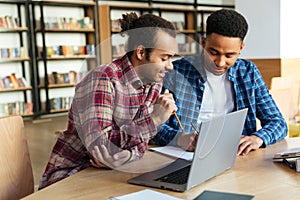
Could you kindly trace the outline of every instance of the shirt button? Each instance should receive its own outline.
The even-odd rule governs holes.
[[[204,89],[204,87],[200,87],[200,90],[203,91]]]

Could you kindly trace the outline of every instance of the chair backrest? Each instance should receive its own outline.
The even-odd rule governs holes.
[[[282,114],[286,122],[288,123],[290,118],[290,112],[291,106],[290,106],[292,102],[290,96],[291,98],[291,93],[290,89],[286,88],[282,89],[272,89],[270,90],[270,94],[271,94],[278,107]]]
[[[0,180],[0,199],[19,199],[34,192],[34,181],[31,162],[29,154],[27,142],[24,130],[24,125],[23,120],[21,116],[9,116],[11,117],[0,118]]]
[[[286,91],[284,93],[285,96],[279,97],[284,99],[284,105],[281,106],[283,107],[287,107],[283,109],[285,110],[288,109],[288,113],[287,117],[289,120],[293,118],[299,111],[299,88],[300,90],[299,84],[299,80],[298,82],[295,78],[287,77],[273,77],[271,81],[271,90],[275,91],[277,90],[288,90],[288,92]],[[281,92],[277,92],[275,93],[279,93]]]

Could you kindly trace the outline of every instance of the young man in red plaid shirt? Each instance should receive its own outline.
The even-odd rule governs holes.
[[[125,163],[140,159],[146,150],[148,141],[157,134],[157,126],[165,122],[177,108],[171,93],[160,94],[162,86],[162,79],[168,71],[173,69],[171,58],[175,55],[176,47],[176,35],[174,26],[170,22],[151,14],[146,14],[139,17],[134,13],[124,14],[120,21],[122,32],[128,36],[127,53],[121,58],[95,68],[76,86],[75,94],[70,111],[67,130],[60,134],[53,149],[39,188],[43,188],[90,166],[90,159],[95,165],[112,168],[117,167]]]

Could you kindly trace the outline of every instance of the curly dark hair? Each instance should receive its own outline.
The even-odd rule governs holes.
[[[216,33],[224,36],[233,37],[239,37],[243,41],[247,33],[248,29],[248,24],[245,18],[239,13],[234,10],[226,9],[222,9],[214,12],[207,18],[206,25],[206,35],[208,36],[213,33]]]
[[[175,38],[176,37],[176,33],[174,25],[171,22],[153,14],[145,14],[138,17],[136,13],[132,12],[131,13],[123,14],[121,19],[119,20],[121,27],[121,34],[128,34],[127,50],[127,54],[130,58],[136,46],[141,45],[145,46],[146,52],[146,59],[149,60],[150,54],[152,50],[156,44],[156,34],[159,29],[167,33],[171,36]]]

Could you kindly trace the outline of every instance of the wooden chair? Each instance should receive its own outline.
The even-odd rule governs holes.
[[[0,200],[7,199],[19,199],[34,192],[34,181],[32,169],[31,162],[29,154],[27,142],[24,130],[24,125],[23,120],[21,116],[9,116],[11,117],[0,118],[0,138],[1,136],[0,145]]]
[[[275,91],[277,90],[281,90],[281,91],[285,90],[283,96],[277,98],[279,98],[283,99],[279,101],[284,101],[284,105],[281,106],[286,108],[283,109],[285,110],[288,109],[288,113],[287,116],[288,120],[290,120],[298,113],[299,99],[298,101],[299,95],[299,82],[293,78],[289,77],[273,77],[271,81],[271,90]],[[277,92],[275,93],[279,93],[281,92]],[[286,91],[287,89],[288,91],[288,92]]]
[[[277,77],[273,77],[271,83],[271,88],[269,91],[282,114],[286,122],[289,123],[290,119],[294,116],[293,106],[292,87],[292,80],[288,78]],[[260,122],[257,118],[257,129],[258,131],[261,127]]]
[[[292,103],[291,98],[291,92],[289,88],[284,88],[282,89],[272,89],[270,90],[270,94],[271,94],[278,107],[282,114],[286,122],[288,123],[290,118],[291,108]]]

